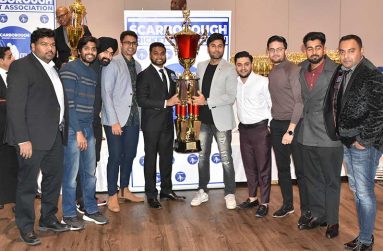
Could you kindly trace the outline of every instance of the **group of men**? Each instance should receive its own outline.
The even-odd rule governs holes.
[[[253,57],[246,51],[239,52],[234,56],[235,66],[223,59],[226,42],[222,34],[212,33],[207,40],[207,49],[210,59],[198,64],[199,92],[190,102],[199,105],[201,125],[200,138],[202,149],[198,156],[199,186],[190,206],[198,206],[208,201],[208,185],[210,178],[210,156],[213,137],[217,143],[223,169],[225,202],[228,209],[257,207],[256,217],[266,217],[269,208],[271,181],[271,146],[274,150],[283,204],[272,216],[280,219],[294,212],[290,160],[292,154],[299,188],[301,217],[297,223],[300,230],[326,226],[326,238],[335,238],[339,232],[340,174],[343,159],[346,166],[350,187],[355,197],[360,232],[357,238],[345,244],[346,248],[354,250],[372,250],[376,207],[374,188],[374,176],[382,150],[383,75],[363,55],[362,40],[356,35],[343,36],[339,42],[340,66],[326,56],[325,35],[320,32],[310,32],[302,39],[307,59],[299,67],[286,59],[287,41],[282,36],[271,36],[267,42],[267,52],[274,66],[267,78],[253,73]],[[149,50],[151,63],[144,71],[134,57],[138,44],[137,34],[132,31],[123,31],[120,36],[120,54],[113,57],[118,47],[116,39],[106,37],[96,38],[89,35],[80,39],[77,49],[78,59],[71,62],[60,60],[60,72],[53,61],[60,43],[68,45],[64,27],[62,39],[57,37],[70,14],[66,8],[59,9],[56,14],[61,25],[56,31],[44,28],[35,30],[31,36],[31,54],[14,62],[8,48],[0,49],[0,67],[10,74],[0,73],[6,85],[7,95],[0,96],[0,106],[6,103],[8,128],[6,133],[7,151],[17,150],[19,168],[16,196],[16,221],[22,240],[31,246],[41,243],[34,231],[34,200],[36,193],[38,172],[42,170],[40,231],[52,230],[58,232],[84,229],[84,220],[98,224],[108,224],[108,219],[99,212],[95,195],[96,178],[95,171],[99,156],[103,124],[106,135],[109,153],[107,168],[108,194],[108,210],[119,213],[121,201],[141,202],[145,200],[128,190],[133,161],[136,155],[139,131],[143,131],[145,150],[144,166],[145,192],[149,208],[163,208],[158,198],[172,200],[185,200],[172,190],[172,166],[174,133],[172,107],[180,102],[176,92],[175,73],[166,67],[166,47],[158,41],[151,44]],[[236,126],[233,107],[236,100],[238,114],[241,154],[248,183],[249,195],[247,200],[237,205],[235,194],[236,187],[231,145],[232,131]],[[84,217],[77,217],[76,202],[80,200],[75,188],[81,189]],[[61,187],[63,218],[60,222],[55,216]],[[162,189],[159,194],[156,185],[156,169],[158,153]],[[260,187],[259,199],[256,193]]]

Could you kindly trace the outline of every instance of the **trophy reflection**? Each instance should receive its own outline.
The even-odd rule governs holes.
[[[79,41],[82,37],[84,33],[83,22],[86,12],[85,6],[81,3],[81,0],[74,0],[76,1],[69,6],[69,7],[71,14],[71,24],[66,28],[68,39],[69,44],[71,51],[71,55],[69,58],[70,61],[75,60],[77,57],[77,46]]]
[[[198,96],[198,79],[190,70],[191,66],[194,64],[200,45],[207,40],[207,33],[206,28],[202,35],[196,33],[191,30],[190,19],[190,10],[184,10],[183,15],[184,19],[182,31],[179,32],[172,35],[169,32],[169,26],[167,29],[165,35],[166,40],[174,47],[176,52],[178,55],[179,62],[185,69],[176,81],[177,85],[177,91],[181,104],[176,106],[176,111],[177,119],[175,124],[176,134],[174,149],[175,151],[180,153],[197,152],[201,150],[199,137],[201,122],[198,117],[199,115],[199,109],[198,105],[192,103],[192,96]],[[175,43],[171,41],[175,39]]]

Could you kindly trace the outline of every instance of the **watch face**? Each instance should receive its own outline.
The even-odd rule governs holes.
[[[291,131],[288,131],[289,136],[290,135],[293,135],[294,133],[294,132],[290,130]]]

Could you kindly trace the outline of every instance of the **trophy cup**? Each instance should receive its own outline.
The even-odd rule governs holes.
[[[83,35],[84,33],[84,29],[82,25],[83,24],[83,20],[86,14],[86,10],[84,5],[81,2],[81,0],[74,0],[76,1],[69,6],[69,7],[71,14],[71,23],[66,29],[69,43],[71,51],[71,55],[69,58],[70,61],[75,60],[77,57],[77,46],[79,41]]]
[[[191,73],[190,68],[194,64],[200,45],[207,40],[207,33],[206,28],[202,35],[196,33],[191,30],[190,19],[190,10],[183,10],[183,15],[184,19],[182,31],[171,35],[168,26],[165,35],[166,40],[173,46],[178,56],[179,62],[185,69],[183,73],[176,79],[178,96],[181,102],[182,103],[176,106],[176,113],[177,117],[175,125],[176,129],[176,137],[174,147],[174,151],[181,153],[197,152],[201,150],[199,135],[201,123],[198,118],[199,114],[199,109],[198,105],[192,103],[192,96],[198,96],[198,80],[195,74]],[[171,40],[174,39],[175,43]]]

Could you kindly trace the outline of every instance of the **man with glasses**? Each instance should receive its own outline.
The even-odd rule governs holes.
[[[272,145],[275,155],[278,172],[278,180],[282,194],[283,202],[281,208],[274,212],[273,217],[279,218],[284,217],[294,212],[293,201],[293,193],[290,166],[290,155],[293,154],[294,165],[299,189],[301,205],[301,217],[298,222],[298,226],[302,224],[305,213],[309,211],[307,192],[302,166],[300,152],[294,139],[295,130],[301,116],[303,107],[301,95],[301,88],[299,80],[299,67],[293,63],[286,59],[286,55],[287,43],[285,37],[274,35],[267,40],[267,51],[270,59],[274,66],[269,75],[269,88],[272,101],[271,113],[273,118],[270,124]]]
[[[55,29],[55,40],[58,57],[58,58],[55,59],[56,66],[61,69],[61,65],[68,62],[68,59],[71,54],[71,50],[69,44],[68,36],[66,28],[70,25],[71,21],[71,14],[68,9],[67,7],[61,6],[56,9],[56,18],[57,22],[61,25],[59,27]],[[92,35],[89,29],[86,25],[83,25],[84,31],[84,36],[90,36]]]
[[[129,183],[134,159],[136,155],[139,136],[140,122],[140,114],[136,96],[136,83],[137,75],[141,70],[141,66],[134,58],[137,48],[138,35],[132,31],[125,31],[120,34],[121,52],[122,53],[113,58],[109,65],[103,67],[101,79],[101,91],[103,104],[101,117],[107,140],[109,154],[107,167],[108,199],[108,209],[113,212],[119,212],[120,210],[118,199],[128,200],[134,202],[143,202],[144,199],[135,195],[129,191]],[[117,183],[120,172],[120,190],[118,195]]]
[[[67,143],[68,121],[68,111],[62,83],[52,60],[56,54],[56,50],[53,29],[39,28],[31,34],[31,54],[12,63],[9,69],[7,80],[8,85],[7,94],[7,115],[8,121],[7,142],[17,147],[19,164],[18,181],[16,195],[16,224],[20,232],[21,239],[28,245],[37,245],[41,243],[34,231],[35,211],[35,198],[37,187],[37,178],[41,169],[42,175],[41,189],[42,193],[41,202],[41,214],[39,222],[40,231],[50,231],[61,232],[69,230],[66,225],[59,223],[55,215],[58,211],[57,206],[60,193],[63,170],[63,144]]]

